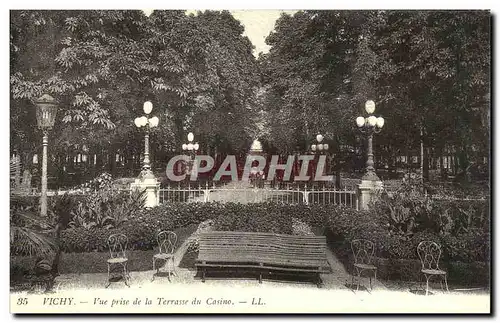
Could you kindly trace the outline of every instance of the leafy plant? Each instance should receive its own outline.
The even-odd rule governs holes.
[[[72,212],[72,221],[69,223],[70,227],[83,227],[87,229],[91,229],[95,227],[108,229],[120,226],[136,213],[142,209],[146,200],[146,192],[136,190],[131,192],[123,191],[114,187],[111,177],[107,174],[103,174],[86,186],[94,190],[87,194],[84,200],[78,203]]]
[[[435,216],[436,209],[433,200],[428,196],[424,192],[422,185],[418,185],[414,183],[404,182],[402,186],[390,196],[386,195],[376,200],[372,206],[372,209],[383,217],[387,223],[390,232],[410,236],[424,228],[433,230],[439,233],[440,229],[439,217]]]
[[[53,253],[56,247],[55,243],[50,234],[52,226],[46,219],[42,218],[34,213],[29,211],[11,210],[10,215],[10,243],[11,253],[15,254],[19,254],[32,256],[36,255],[38,256],[42,255],[47,256]]]

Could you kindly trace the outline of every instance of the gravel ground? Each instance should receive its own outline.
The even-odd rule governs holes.
[[[113,283],[108,289],[104,288],[106,274],[65,275],[59,279],[56,294],[50,295],[30,295],[30,302],[36,303],[32,297],[41,297],[40,304],[46,296],[71,297],[88,302],[88,306],[79,312],[129,313],[134,312],[151,313],[155,312],[164,313],[281,313],[487,313],[491,310],[489,293],[467,293],[456,291],[445,293],[437,291],[431,296],[417,295],[406,291],[376,289],[370,292],[363,290],[355,292],[336,283],[332,274],[324,275],[325,287],[320,289],[313,284],[267,281],[259,284],[257,279],[210,279],[203,283],[195,277],[195,272],[187,269],[178,269],[177,274],[170,282],[167,277],[158,277],[152,282],[152,272],[132,272],[131,288],[120,282]],[[92,302],[97,297],[104,299],[122,299],[148,298],[154,301],[153,305],[148,307],[126,306],[108,308],[101,306],[93,306]],[[163,307],[156,303],[161,299],[182,299],[191,300],[195,297],[202,302],[200,306],[177,306]],[[209,305],[214,300],[229,300],[231,305]],[[11,297],[18,297],[26,293],[11,293]],[[62,311],[71,311],[71,308],[63,308]],[[251,305],[260,301],[261,305]]]
[[[374,282],[374,289],[369,291],[362,286],[368,282],[363,281],[359,292],[350,288],[351,278],[330,251],[327,257],[333,272],[322,275],[323,287],[318,289],[315,284],[304,281],[284,280],[265,280],[260,285],[256,277],[246,276],[242,278],[208,278],[203,284],[194,269],[176,267],[175,276],[170,279],[166,273],[153,279],[153,271],[131,271],[130,288],[121,281],[114,282],[106,289],[107,273],[79,274],[63,274],[57,278],[54,294],[60,297],[66,296],[85,300],[87,305],[76,312],[91,313],[219,313],[490,313],[490,294],[485,290],[452,290],[447,293],[433,287],[431,296],[411,292],[411,283],[401,282]],[[147,307],[127,306],[104,307],[91,304],[98,295],[102,299],[120,299],[149,298],[159,303]],[[197,297],[202,303],[198,306],[189,305],[164,307],[160,306],[161,300],[170,297],[190,300]],[[185,241],[182,254],[188,250],[190,241],[194,241],[197,233],[211,230],[211,220],[201,224],[192,236]],[[311,228],[299,221],[294,220],[294,230],[295,234],[312,234]],[[30,297],[40,297],[40,304],[47,295],[35,290]],[[11,298],[27,294],[23,293],[11,293]],[[219,301],[232,304],[228,305],[212,304]],[[62,312],[71,312],[71,309],[63,308]]]

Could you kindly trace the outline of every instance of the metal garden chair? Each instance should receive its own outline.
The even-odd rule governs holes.
[[[351,247],[354,257],[354,267],[356,271],[358,277],[357,286],[357,291],[359,290],[359,286],[361,275],[363,271],[374,271],[374,279],[376,280],[377,267],[373,265],[372,260],[373,256],[375,252],[375,245],[372,241],[364,239],[356,239],[351,242]],[[369,275],[370,283],[370,288],[372,291],[372,279]],[[354,285],[354,275],[352,275],[352,285]]]
[[[157,234],[157,239],[159,248],[159,252],[153,256],[153,270],[156,269],[156,273],[153,274],[152,282],[154,280],[156,275],[160,274],[160,267],[156,268],[156,261],[160,259],[165,261],[168,273],[169,282],[171,274],[176,275],[175,270],[174,255],[174,251],[176,246],[177,240],[177,236],[174,232],[170,231],[162,231]],[[170,263],[170,269],[168,268]]]
[[[447,272],[439,268],[439,260],[442,252],[441,247],[438,243],[431,241],[423,241],[418,244],[417,248],[417,252],[421,262],[422,267],[421,271],[424,275],[426,279],[426,295],[428,295],[429,287],[429,281],[432,276],[441,276],[444,281],[446,286],[446,290],[449,291],[447,281]],[[443,289],[442,280],[440,282],[442,290]]]
[[[108,245],[110,252],[110,257],[107,261],[108,271],[108,282],[106,288],[111,284],[111,272],[114,267],[118,267],[122,269],[122,273],[121,277],[123,278],[125,284],[130,287],[129,283],[130,277],[127,267],[128,261],[126,254],[128,239],[125,234],[114,234],[109,236],[108,241]]]

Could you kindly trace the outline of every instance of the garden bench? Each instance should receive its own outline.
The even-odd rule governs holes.
[[[207,268],[214,268],[251,269],[259,272],[259,283],[262,283],[262,276],[263,272],[272,273],[292,273],[296,275],[312,275],[319,288],[322,284],[320,274],[330,272],[326,256],[326,236],[303,236],[268,233],[239,232],[215,231],[200,234],[199,241],[199,253],[196,266],[201,272],[204,283]]]

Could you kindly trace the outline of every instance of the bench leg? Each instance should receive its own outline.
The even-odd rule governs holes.
[[[262,271],[260,271],[259,274],[259,283],[262,283]]]
[[[202,272],[202,280],[203,284],[205,281],[205,275],[206,271],[205,267],[203,267]]]
[[[316,281],[318,289],[319,288],[323,287],[322,286],[322,282],[320,274],[318,274],[317,277]]]

